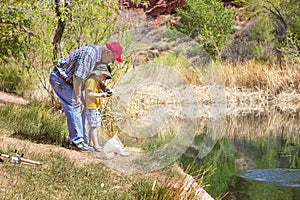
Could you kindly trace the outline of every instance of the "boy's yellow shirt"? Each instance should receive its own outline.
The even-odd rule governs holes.
[[[85,86],[85,96],[86,108],[89,109],[100,109],[101,105],[100,100],[100,98],[91,98],[87,95],[87,91],[90,90],[94,92],[95,93],[99,93],[100,91],[100,86],[99,82],[97,82],[94,78],[90,78],[86,81]]]

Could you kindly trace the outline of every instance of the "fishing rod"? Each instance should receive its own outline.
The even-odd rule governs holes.
[[[37,161],[29,159],[23,157],[24,155],[24,154],[23,152],[20,156],[18,153],[17,149],[15,149],[15,155],[12,155],[0,153],[0,157],[2,157],[7,158],[13,163],[20,164],[18,163],[31,164],[42,165],[43,163],[44,162],[38,161]],[[0,161],[2,162],[4,161],[0,158]]]

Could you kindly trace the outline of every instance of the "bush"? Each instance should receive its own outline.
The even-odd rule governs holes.
[[[243,14],[250,17],[252,21],[255,21],[255,25],[254,25],[251,33],[253,37],[252,40],[253,44],[251,48],[251,53],[255,59],[266,61],[271,61],[280,57],[295,58],[299,57],[300,51],[299,40],[300,42],[300,34],[299,36],[300,25],[299,21],[300,17],[299,9],[300,3],[298,0],[292,0],[288,1],[282,0],[272,0],[268,1],[260,0],[250,0],[248,1],[242,1],[244,5],[246,13]]]
[[[32,89],[34,79],[32,79],[29,75],[28,71],[20,66],[12,64],[6,64],[0,66],[0,90],[7,92],[14,93],[20,95],[24,95],[25,92]]]
[[[178,28],[181,32],[186,34],[193,38],[197,38],[198,42],[204,44],[205,49],[212,56],[218,59],[221,55],[222,50],[224,50],[233,32],[233,20],[235,16],[235,12],[233,10],[224,8],[224,6],[221,1],[215,0],[187,0],[184,9],[178,9],[177,12],[180,17],[181,24]]]

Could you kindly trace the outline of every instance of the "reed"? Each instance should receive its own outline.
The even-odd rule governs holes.
[[[295,91],[299,92],[300,86],[300,59],[294,61],[285,61],[280,64],[272,63],[264,63],[253,60],[250,60],[245,62],[233,64],[228,63],[226,64],[219,64],[219,71],[223,79],[225,86],[231,88],[245,88],[251,91],[265,90],[269,94],[278,94],[285,91]]]

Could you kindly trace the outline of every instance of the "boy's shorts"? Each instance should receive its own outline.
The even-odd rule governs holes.
[[[86,113],[87,120],[89,127],[97,127],[101,126],[101,113],[100,109],[86,109],[85,113]]]

